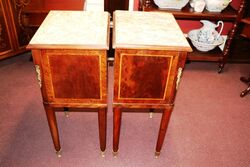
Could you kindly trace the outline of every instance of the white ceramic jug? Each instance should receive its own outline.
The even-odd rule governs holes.
[[[215,24],[207,20],[200,20],[202,21],[199,21],[203,23],[203,27],[199,29],[199,31],[197,35],[198,35],[198,41],[204,43],[211,44],[215,42],[219,37],[221,33],[224,26],[224,23],[222,21],[218,21],[217,24]],[[221,27],[219,33],[216,31],[216,28],[220,26],[221,24]]]
[[[211,12],[220,12],[226,8],[232,0],[205,0],[206,5],[206,9]]]

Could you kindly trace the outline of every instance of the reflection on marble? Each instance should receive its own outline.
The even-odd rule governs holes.
[[[151,12],[129,11],[115,11],[114,16],[114,33],[113,48],[133,48],[164,49],[168,49],[170,50],[175,48],[173,47],[178,47],[178,51],[191,51],[191,48],[185,37],[172,14],[163,12],[162,13],[158,12]]]
[[[60,47],[69,48],[91,48],[108,49],[109,45],[108,38],[109,34],[108,33],[109,16],[108,12],[104,12],[94,11],[96,12],[88,11],[50,11],[46,18],[30,42],[28,48],[40,47],[41,48],[56,48]]]

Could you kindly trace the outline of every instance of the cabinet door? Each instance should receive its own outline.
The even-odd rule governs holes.
[[[0,56],[1,56],[0,58],[5,57],[3,56],[13,51],[13,46],[11,42],[11,34],[10,32],[11,28],[9,24],[7,23],[8,17],[6,13],[7,8],[5,3],[3,2],[5,1],[0,1]]]
[[[115,69],[115,77],[114,81],[115,85],[114,90],[114,102],[137,103],[142,102],[153,103],[169,103],[171,100],[173,95],[173,91],[175,91],[175,83],[177,75],[179,56],[179,52],[155,51],[145,51],[141,52],[131,51],[123,51],[121,52],[116,50]]]
[[[43,76],[45,85],[46,93],[49,102],[62,103],[66,102],[73,103],[106,103],[106,82],[107,84],[106,73],[107,69],[106,64],[106,52],[102,51],[66,50],[43,50],[42,53],[42,64]]]

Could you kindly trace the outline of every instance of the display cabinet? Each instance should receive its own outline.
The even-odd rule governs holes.
[[[13,56],[26,51],[26,47],[31,38],[34,34],[50,10],[83,10],[84,6],[84,0],[73,0],[75,1],[67,0],[63,0],[59,1],[55,0],[1,0],[0,3],[0,60],[8,57]]]
[[[1,0],[0,3],[0,60],[21,53],[25,51],[25,46],[26,46],[28,42],[27,38],[23,36],[24,34],[20,26],[19,27],[17,16],[18,16],[16,8],[17,6],[15,2],[17,1]]]
[[[190,4],[187,4],[183,9],[179,10],[159,9],[154,3],[153,0],[142,0],[139,7],[142,11],[157,12],[167,12],[172,13],[175,17],[176,19],[181,20],[200,20],[205,19],[213,21],[217,21],[220,20],[224,22],[229,22],[233,24],[231,29],[230,30],[227,35],[228,35],[227,39],[225,43],[224,49],[222,50],[218,47],[215,49],[211,51],[207,52],[202,52],[198,51],[194,48],[193,47],[194,52],[190,53],[189,53],[187,58],[188,60],[201,61],[214,61],[219,62],[219,66],[218,71],[220,73],[224,67],[230,53],[230,49],[232,42],[237,30],[238,26],[243,15],[246,4],[246,0],[242,0],[238,10],[235,9],[229,5],[227,8],[220,13],[216,12],[210,12],[205,9],[202,13],[194,12],[192,7],[191,9]]]
[[[50,10],[79,10],[79,11],[83,10],[85,0],[73,0],[75,1],[67,0],[63,0],[59,1],[55,0],[16,0],[17,2],[18,20],[19,26],[23,29],[24,33],[29,40],[34,34],[41,24],[47,15]]]

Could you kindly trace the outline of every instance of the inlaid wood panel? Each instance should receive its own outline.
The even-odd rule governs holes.
[[[85,100],[102,100],[106,98],[106,64],[105,51],[85,51],[81,50],[76,51],[68,50],[46,50],[48,51],[43,51],[42,56],[43,58],[42,63],[44,71],[45,79],[44,77],[45,82],[46,92],[48,95],[49,101],[59,100],[71,100],[75,102],[81,102]],[[105,70],[101,70],[102,67]]]
[[[89,98],[100,99],[100,72],[99,56],[76,55],[72,56],[68,55],[51,55],[48,57],[51,71],[52,83],[54,90],[55,98]]]
[[[125,54],[121,56],[121,63],[122,69],[120,69],[120,76],[121,74],[120,85],[119,98],[135,98],[133,99],[142,98],[164,99],[164,94],[166,87],[168,79],[169,71],[171,67],[172,61],[172,56],[156,57],[152,55],[127,55]]]
[[[163,51],[156,51],[148,50],[144,51],[134,50],[116,50],[115,73],[114,102],[146,102],[144,101],[155,103],[153,102],[167,103],[172,96],[170,95],[173,91],[173,87],[175,84],[176,79],[174,76],[178,71],[177,67],[179,58],[179,52]]]

